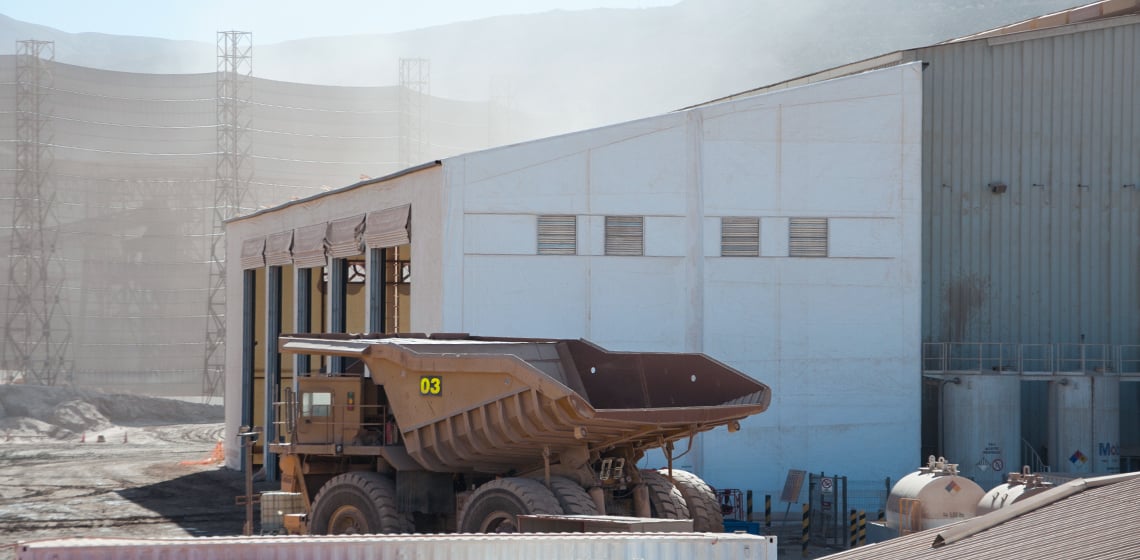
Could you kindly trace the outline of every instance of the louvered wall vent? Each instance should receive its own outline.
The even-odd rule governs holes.
[[[796,257],[828,257],[828,218],[791,218],[789,225],[789,256]]]
[[[721,222],[721,256],[728,257],[754,257],[759,256],[759,217],[722,217]]]
[[[640,256],[644,254],[643,243],[644,218],[639,216],[605,216],[605,254],[613,256]]]
[[[538,217],[537,224],[537,254],[542,255],[576,255],[576,216],[547,215]]]

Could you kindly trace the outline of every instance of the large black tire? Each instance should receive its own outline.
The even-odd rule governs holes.
[[[642,481],[648,486],[651,511],[652,518],[671,519],[689,519],[689,512],[683,496],[677,488],[664,476],[653,470],[641,470]]]
[[[503,478],[481,485],[471,496],[457,525],[461,533],[509,533],[518,532],[517,515],[546,514],[555,515],[562,514],[563,510],[554,494],[539,481],[526,478]]]
[[[685,501],[696,532],[708,532],[719,533],[724,532],[724,520],[719,501],[711,487],[701,479],[690,472],[674,469],[672,473],[674,486],[678,489]],[[668,469],[661,469],[657,471],[668,478]]]
[[[397,511],[395,485],[390,479],[376,472],[350,472],[336,476],[323,485],[315,497],[310,522],[310,532],[314,534],[359,534],[410,533],[414,528],[410,514],[402,514]]]
[[[557,499],[564,513],[570,515],[596,515],[600,514],[595,503],[588,493],[579,484],[568,478],[555,476],[550,479],[550,489]]]

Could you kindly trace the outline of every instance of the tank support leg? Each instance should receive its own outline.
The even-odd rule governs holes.
[[[648,518],[652,517],[649,496],[649,488],[644,482],[636,484],[633,489],[634,497],[634,511],[636,517]]]
[[[605,504],[605,494],[603,489],[599,486],[593,486],[587,491],[597,508],[599,515],[606,515]]]
[[[548,489],[551,488],[551,481],[550,458],[551,453],[549,446],[543,446],[543,453],[542,451],[544,466],[544,479],[545,485]]]

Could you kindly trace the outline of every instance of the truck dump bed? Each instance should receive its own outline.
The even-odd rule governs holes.
[[[342,356],[362,360],[375,383],[384,387],[408,454],[426,470],[444,472],[463,470],[498,472],[542,460],[544,445],[553,452],[585,444],[592,450],[602,451],[620,445],[646,450],[765,411],[771,398],[769,387],[736,370],[701,354],[610,352],[583,340],[492,338],[450,334],[422,335],[298,335],[282,335],[278,348],[284,353]]]

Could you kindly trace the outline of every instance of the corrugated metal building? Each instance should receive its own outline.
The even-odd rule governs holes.
[[[1060,12],[953,41],[885,55],[729,97],[737,98],[912,61],[923,61],[923,372],[929,376],[924,398],[924,454],[945,452],[982,481],[999,481],[1002,469],[1019,463],[1082,472],[1140,468],[1140,365],[1140,94],[1140,4],[1136,0],[1111,0]],[[1074,408],[1066,391],[1081,390],[1085,403]],[[1083,437],[1065,435],[1065,424],[1080,423]],[[964,411],[955,418],[941,418],[943,409]]]

